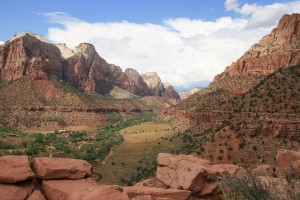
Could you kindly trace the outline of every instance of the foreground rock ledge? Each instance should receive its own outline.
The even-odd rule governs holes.
[[[208,161],[201,158],[189,155],[173,155],[165,153],[160,153],[157,158],[158,164],[156,178],[167,186],[171,188],[177,189],[181,189],[191,191],[193,196],[199,196],[203,197],[219,195],[220,191],[216,183],[213,183],[215,177],[221,176],[226,174],[235,175],[244,172],[242,168],[236,165],[224,164],[213,165]]]
[[[29,157],[27,156],[2,156],[4,157],[0,157],[0,182],[3,183],[15,183],[26,180],[35,178],[35,175],[30,166]]]
[[[128,196],[124,193],[122,188],[118,186],[100,186],[87,180],[50,180],[48,181],[43,181],[42,186],[44,190],[46,197],[50,200],[64,199],[65,200],[73,200],[77,199],[84,200],[95,200],[99,199],[108,200],[129,200]]]
[[[91,175],[92,165],[87,162],[88,161],[65,158],[34,158],[33,163],[33,168],[38,178],[43,179],[82,179],[86,177]]]

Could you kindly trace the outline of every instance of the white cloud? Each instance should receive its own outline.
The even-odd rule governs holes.
[[[226,0],[225,4],[226,10],[230,11],[234,11],[240,14],[249,18],[247,28],[263,27],[267,28],[273,25],[285,14],[298,13],[300,10],[300,1],[293,1],[285,3],[275,3],[263,6],[255,3],[253,4],[249,4],[247,3],[241,6],[239,6],[238,0]]]
[[[239,9],[239,4],[237,0],[226,0],[225,2],[225,6],[226,10],[231,11],[231,10],[236,11],[240,10]]]
[[[291,12],[299,8],[299,1],[291,3],[265,6],[254,5],[244,5],[240,8],[238,7],[241,17],[234,18],[230,17],[222,17],[213,21],[202,20],[200,19],[195,20],[184,18],[167,19],[161,24],[143,24],[131,23],[126,21],[116,22],[109,22],[91,23],[72,17],[65,13],[58,12],[43,14],[51,20],[51,21],[60,25],[60,27],[53,27],[48,29],[48,38],[55,43],[66,43],[71,49],[80,43],[85,42],[92,43],[96,48],[100,56],[109,62],[120,66],[124,69],[130,67],[137,69],[141,73],[145,73],[149,71],[156,71],[164,82],[169,82],[177,87],[186,87],[194,85],[198,82],[211,81],[215,75],[222,72],[224,68],[240,57],[253,44],[259,41],[262,37],[270,32],[284,12]],[[273,12],[277,5],[279,14]],[[239,3],[236,1],[225,1],[229,3]],[[258,20],[255,24],[254,20]]]
[[[4,42],[2,41],[0,41],[0,45],[4,44]]]

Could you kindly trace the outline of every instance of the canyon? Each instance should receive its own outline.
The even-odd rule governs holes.
[[[290,14],[282,17],[275,28],[247,51],[243,56],[226,68],[223,73],[217,75],[208,87],[178,94],[171,85],[162,81],[156,72],[141,74],[130,67],[123,72],[120,67],[108,63],[100,57],[92,44],[82,43],[71,50],[64,44],[52,45],[44,37],[27,32],[15,36],[0,47],[0,134],[1,139],[0,176],[0,195],[5,199],[100,199],[160,200],[241,199],[244,187],[252,196],[265,192],[269,199],[274,196],[278,199],[298,199],[300,192],[300,105],[300,14]],[[92,131],[77,131],[63,130],[51,132],[30,134],[19,130],[33,127],[41,130],[47,127],[64,128],[68,125],[94,127]],[[117,178],[113,170],[120,170]]]

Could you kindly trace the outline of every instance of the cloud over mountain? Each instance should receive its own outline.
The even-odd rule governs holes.
[[[237,12],[239,17],[234,18],[227,16],[221,17],[212,21],[200,19],[178,18],[165,19],[161,24],[145,23],[146,24],[132,23],[127,21],[109,22],[88,22],[69,15],[63,12],[43,13],[44,16],[48,18],[51,23],[58,24],[48,29],[48,38],[56,43],[65,43],[72,48],[82,42],[88,42],[94,44],[99,54],[109,62],[124,67],[122,68],[133,67],[142,73],[149,71],[156,71],[162,79],[178,88],[183,87],[187,87],[193,84],[211,80],[218,73],[222,72],[224,68],[243,54],[252,44],[257,42],[263,36],[270,32],[283,14],[300,11],[300,1],[262,6],[255,4],[252,5],[248,4],[240,5],[238,1],[232,0],[226,0],[225,5],[227,10]]]

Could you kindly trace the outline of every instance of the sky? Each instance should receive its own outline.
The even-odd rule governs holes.
[[[194,87],[203,87],[213,80],[214,76],[220,73],[229,65],[245,53],[250,47],[273,29],[283,14],[300,13],[300,1],[286,0],[215,0],[211,1],[201,0],[88,0],[84,1],[74,0],[26,0],[17,2],[13,1],[1,2],[0,23],[0,44],[10,39],[13,35],[24,31],[28,31],[46,36],[53,43],[64,43],[71,49],[83,42],[88,42],[95,46],[99,55],[108,62],[120,66],[124,71],[127,67],[137,69],[141,74],[154,71],[158,73],[163,82],[171,83],[178,91],[189,90]]]

